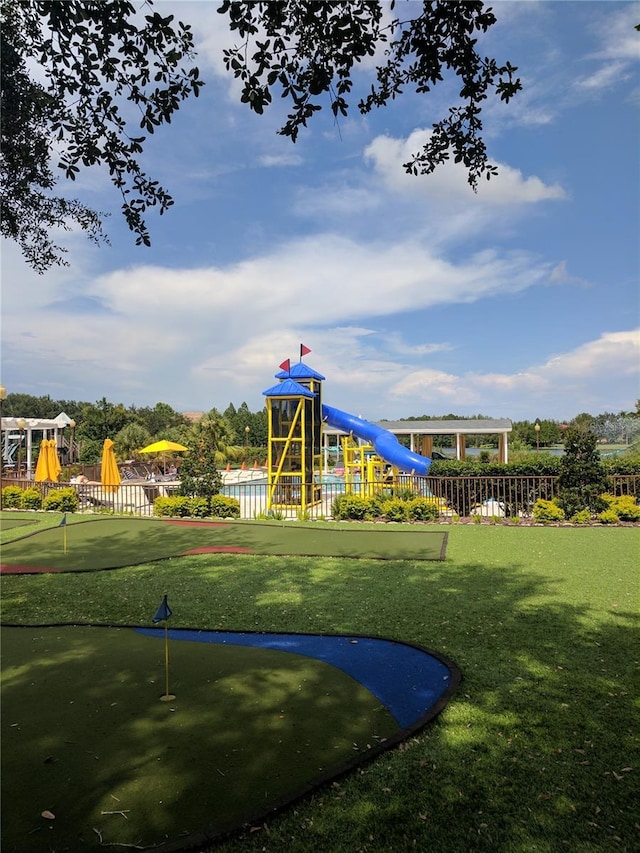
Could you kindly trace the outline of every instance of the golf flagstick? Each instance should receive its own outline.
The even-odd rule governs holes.
[[[174,694],[169,694],[169,659],[168,626],[168,620],[172,614],[172,612],[168,604],[166,593],[162,601],[155,614],[152,621],[155,623],[164,622],[165,654],[165,694],[160,697],[161,701],[170,701],[176,698]]]
[[[58,526],[63,528],[63,554],[66,555],[67,553],[67,517],[65,512]]]

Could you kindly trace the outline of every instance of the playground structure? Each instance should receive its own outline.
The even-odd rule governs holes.
[[[0,418],[0,451],[2,458],[2,469],[17,470],[22,462],[25,466],[25,475],[27,479],[31,478],[34,469],[33,458],[33,448],[42,440],[50,437],[54,439],[59,452],[72,453],[73,449],[73,431],[76,423],[62,411],[55,419],[34,418],[4,417]],[[64,434],[68,427],[71,431],[71,441],[67,441]]]
[[[268,429],[267,489],[267,510],[305,512],[322,501],[322,432],[324,423],[345,433],[342,444],[345,467],[345,490],[368,496],[389,487],[400,472],[426,476],[431,460],[402,446],[393,434],[377,425],[322,403],[322,383],[325,378],[302,361],[302,347],[300,361],[292,366],[288,360],[280,365],[281,370],[276,376],[278,383],[262,393],[267,399]]]

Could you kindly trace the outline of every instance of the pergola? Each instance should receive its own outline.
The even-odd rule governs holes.
[[[75,422],[63,412],[53,419],[10,417],[1,417],[0,422],[0,450],[3,462],[8,459],[9,438],[17,433],[20,441],[22,440],[22,433],[26,433],[26,476],[30,479],[33,467],[32,460],[33,433],[42,433],[42,438],[48,438],[51,432],[58,446],[58,434],[68,426],[75,426]]]
[[[411,450],[423,456],[431,458],[433,450],[433,436],[455,436],[456,459],[464,461],[466,454],[466,437],[473,435],[498,436],[498,460],[505,463],[508,461],[508,435],[512,430],[512,422],[507,419],[467,419],[463,420],[383,421],[375,422],[379,426],[397,436],[409,436]],[[325,464],[329,445],[328,438],[332,435],[338,436],[344,434],[339,430],[323,426],[323,445]]]

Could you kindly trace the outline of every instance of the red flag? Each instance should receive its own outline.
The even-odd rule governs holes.
[[[300,347],[300,358],[301,360],[305,354],[311,353],[311,349],[307,347],[303,344],[301,344]]]
[[[290,371],[290,359],[288,359],[279,365],[282,370],[288,372]]]

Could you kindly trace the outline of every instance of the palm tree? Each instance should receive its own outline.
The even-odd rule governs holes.
[[[142,448],[151,443],[151,436],[146,428],[138,423],[132,422],[123,427],[114,438],[114,448],[117,458],[121,460],[134,459],[140,458],[138,452]]]
[[[216,464],[222,464],[232,452],[235,439],[234,431],[228,419],[214,408],[202,418],[202,420],[193,426],[193,435],[197,443],[204,442],[214,449],[214,456]]]

